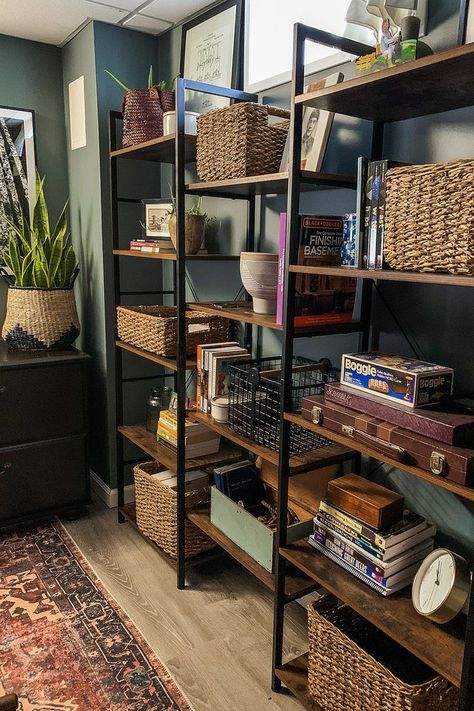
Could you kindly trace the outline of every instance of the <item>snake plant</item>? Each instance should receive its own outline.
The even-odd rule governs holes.
[[[57,288],[71,288],[78,274],[79,270],[68,230],[67,213],[67,202],[65,205],[54,228],[50,228],[49,215],[44,194],[44,179],[37,172],[36,177],[36,197],[32,220],[22,212],[16,220],[3,216],[10,230],[8,242],[2,257],[5,264],[13,273],[15,286],[50,289]]]

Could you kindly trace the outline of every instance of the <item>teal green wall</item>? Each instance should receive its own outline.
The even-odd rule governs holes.
[[[67,198],[68,193],[67,178],[66,137],[64,119],[61,50],[53,46],[6,36],[0,34],[0,105],[33,110],[35,114],[35,130],[37,163],[41,173],[46,175],[45,189],[52,216],[57,216]],[[2,323],[5,304],[6,288],[0,281],[0,323]]]

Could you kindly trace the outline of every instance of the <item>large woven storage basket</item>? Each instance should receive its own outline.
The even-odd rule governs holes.
[[[384,257],[390,267],[397,270],[429,272],[449,272],[455,274],[474,274],[474,159],[437,164],[409,166],[394,168],[387,171],[386,182],[387,189],[385,215]]]
[[[118,306],[117,311],[117,329],[119,339],[137,347],[162,356],[172,357],[176,356],[177,326],[177,312],[176,307],[169,306]],[[229,323],[228,319],[196,311],[186,311],[186,354],[195,354],[197,345],[202,344],[227,341],[229,331]]]
[[[205,113],[197,118],[197,172],[202,181],[237,178],[278,172],[289,128],[289,112],[283,110],[254,103],[244,102]],[[285,120],[269,125],[269,116],[276,116]]]
[[[458,702],[458,691],[441,677],[437,676],[416,658],[346,605],[339,607],[336,598],[327,594],[308,607],[309,652],[308,663],[308,686],[310,695],[327,711],[456,711]]]
[[[153,541],[169,555],[173,558],[177,559],[177,495],[174,490],[155,479],[152,475],[160,470],[160,466],[155,461],[136,465],[134,471],[136,506],[136,518],[138,527],[142,533]],[[185,527],[185,554],[187,558],[214,548],[216,544],[190,521],[186,520]],[[185,493],[187,511],[209,501],[209,487],[203,489]]]

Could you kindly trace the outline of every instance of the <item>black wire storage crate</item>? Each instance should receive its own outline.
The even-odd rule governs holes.
[[[228,364],[229,378],[229,425],[235,432],[248,438],[257,443],[278,452],[281,420],[280,413],[280,403],[281,357],[275,357],[233,362]],[[295,356],[293,360],[292,394],[294,411],[301,409],[301,398],[311,395],[322,394],[325,383],[339,381],[340,371],[332,366],[329,360],[323,358],[318,362]],[[296,425],[291,424],[290,454],[298,454],[329,445],[329,440]]]

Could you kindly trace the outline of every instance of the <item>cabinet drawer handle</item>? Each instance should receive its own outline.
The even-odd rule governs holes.
[[[0,471],[0,475],[4,474],[12,467],[12,463],[10,462],[6,462],[1,466]]]
[[[7,391],[7,387],[4,385],[0,385],[0,396],[5,394]]]

